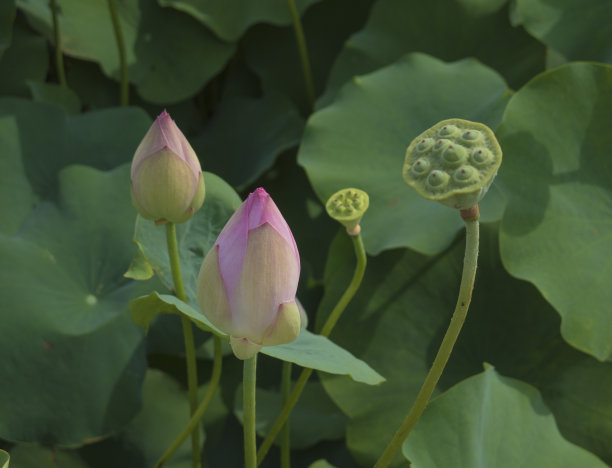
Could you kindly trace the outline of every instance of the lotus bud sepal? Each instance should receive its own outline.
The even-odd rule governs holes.
[[[165,110],[154,122],[136,150],[131,166],[131,193],[132,203],[143,218],[155,221],[158,225],[168,222],[179,223],[189,220],[202,205],[205,197],[205,188],[203,175],[197,156],[180,130]]]

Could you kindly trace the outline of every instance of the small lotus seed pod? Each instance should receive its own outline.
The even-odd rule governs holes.
[[[467,210],[478,204],[490,186],[501,164],[502,152],[493,132],[483,124],[460,119],[449,119],[438,123],[414,139],[407,149],[403,169],[403,179],[423,197],[438,201],[448,206],[461,210]],[[424,141],[435,141],[425,150]]]
[[[329,216],[338,221],[346,228],[349,234],[355,236],[359,234],[360,230],[359,224],[362,217],[369,206],[369,198],[366,192],[353,188],[347,188],[334,193],[328,200],[326,204],[326,209]],[[340,204],[336,203],[341,200]]]

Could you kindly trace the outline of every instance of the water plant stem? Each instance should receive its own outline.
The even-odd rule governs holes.
[[[294,0],[287,0],[287,3],[290,10],[298,47],[306,88],[311,108],[313,108],[315,103],[315,97],[314,82],[304,33],[300,17]]]
[[[351,236],[357,259],[356,267],[349,285],[328,317],[321,330],[320,334],[326,337],[330,334],[341,315],[357,291],[360,285],[364,275],[367,263],[367,259],[361,235],[357,234],[356,236]],[[281,412],[273,424],[261,445],[257,454],[257,464],[262,462],[284,424],[288,419],[291,412],[298,400],[313,370],[309,368],[304,368],[300,374],[290,395]]]
[[[186,317],[181,314],[181,321],[183,330],[185,345],[187,371],[188,391],[191,417],[195,414],[198,405],[197,370],[193,332],[191,321]],[[176,234],[175,224],[168,222],[166,225],[166,237],[170,263],[175,290],[176,297],[185,303],[187,300],[181,273],[177,239]],[[192,448],[193,468],[200,467],[199,425],[195,425],[192,431]]]
[[[378,461],[373,468],[386,468],[392,461],[418,420],[427,405],[448,360],[466,317],[471,299],[474,285],[477,263],[479,240],[479,228],[477,210],[475,217],[466,218],[463,213],[466,229],[466,245],[461,282],[457,303],[449,325],[433,363],[411,409]]]
[[[59,25],[58,16],[58,12],[56,0],[50,0],[50,7],[52,14],[52,21],[54,33],[55,49],[56,71],[59,83],[62,87],[67,88],[67,83],[64,66],[63,59],[61,44],[61,33]]]
[[[244,360],[243,385],[243,400],[244,420],[243,424],[244,438],[245,468],[257,468],[256,441],[256,373],[257,353],[251,358]]]
[[[222,369],[222,352],[221,339],[217,336],[213,334],[214,352],[214,359],[212,373],[208,388],[204,397],[197,409],[193,414],[189,422],[156,463],[155,468],[162,468],[165,463],[179,448],[185,440],[194,430],[194,428],[199,427],[200,422],[212,400],[220,380]]]
[[[290,421],[288,418],[282,428],[281,437],[281,447],[280,452],[281,468],[290,468],[291,463],[290,440]],[[291,382],[292,362],[284,361],[283,363],[281,385],[282,402],[284,406],[289,399],[291,391]]]
[[[129,87],[127,66],[126,51],[121,28],[117,6],[117,0],[108,0],[108,4],[118,49],[120,69],[120,78],[121,82],[120,89],[120,102],[121,106],[127,106],[129,102]]]

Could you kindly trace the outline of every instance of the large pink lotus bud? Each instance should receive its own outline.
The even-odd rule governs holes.
[[[179,223],[187,220],[201,207],[204,200],[205,192],[202,170],[197,156],[183,134],[166,111],[163,111],[154,122],[136,150],[131,167],[131,189],[132,201],[140,215],[159,224],[167,222]]]
[[[300,313],[295,300],[300,271],[300,262],[298,250],[290,229],[274,202],[263,188],[258,188],[249,196],[228,221],[213,246],[204,259],[197,282],[197,298],[202,311],[215,326],[230,335],[230,343],[235,355],[240,359],[251,358],[263,346],[270,346],[288,343],[296,339],[300,331]]]

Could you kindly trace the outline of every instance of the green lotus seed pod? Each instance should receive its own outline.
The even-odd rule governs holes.
[[[366,192],[353,188],[347,188],[334,193],[328,200],[326,204],[326,210],[329,216],[344,225],[350,235],[358,235],[360,231],[359,223],[362,217],[369,205],[369,198]]]
[[[422,196],[442,203],[455,209],[466,210],[478,204],[490,186],[501,164],[502,152],[493,132],[483,124],[460,119],[449,119],[438,123],[413,140],[407,149],[403,169],[404,180]]]

